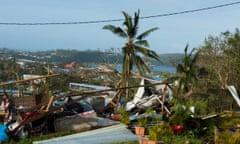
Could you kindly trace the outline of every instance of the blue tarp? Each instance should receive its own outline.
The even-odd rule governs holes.
[[[8,140],[7,129],[8,128],[4,125],[0,124],[0,142],[4,142]]]

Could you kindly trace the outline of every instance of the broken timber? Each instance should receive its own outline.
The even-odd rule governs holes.
[[[20,80],[15,81],[11,82],[6,82],[0,83],[0,86],[3,87],[3,88],[5,92],[5,86],[10,85],[12,85],[22,83],[30,82],[36,80],[43,79],[47,79],[45,85],[46,83],[45,87],[46,89],[45,93],[47,97],[47,99],[49,99],[48,86],[48,79],[52,77],[58,76],[61,74],[53,74],[49,75],[45,75],[32,78],[31,78]],[[21,97],[13,97],[12,100],[14,101],[15,105],[23,105],[27,106],[26,105],[31,107],[34,106],[38,105],[38,103],[36,99],[36,95],[31,95],[33,96],[23,97],[25,96]],[[0,112],[0,115],[5,115],[5,113]],[[27,101],[27,105],[26,103]]]
[[[50,74],[52,75],[48,75],[40,76],[35,78],[31,78],[22,80],[18,80],[13,82],[5,82],[0,84],[0,86],[10,85],[15,84],[27,82],[36,80],[40,79],[53,77],[61,75],[59,74]]]
[[[70,102],[66,103],[62,105],[51,109],[45,110],[41,110],[33,112],[31,112],[35,114],[33,115],[27,119],[20,121],[19,125],[14,129],[11,131],[9,131],[9,134],[15,134],[21,126],[22,126],[29,123],[39,119],[47,116],[54,113],[59,110],[67,106],[71,105],[84,98],[87,97],[92,96],[90,97],[97,96],[103,93],[98,93],[94,92],[94,93],[90,95],[91,94],[82,94],[81,93],[81,97],[77,98]],[[70,96],[80,96],[79,94],[73,94]],[[51,101],[53,101],[52,99]],[[48,102],[47,104],[49,104]],[[43,106],[42,104],[41,106]]]
[[[138,88],[141,87],[148,87],[152,86],[161,85],[165,84],[166,85],[164,91],[165,91],[168,86],[171,90],[172,89],[170,85],[168,85],[170,84],[166,82],[164,83],[157,83],[149,84],[139,85],[126,87],[122,87],[115,89],[110,89],[113,90],[117,90],[117,91],[110,102],[107,104],[108,105],[104,107],[102,111],[103,112],[108,110],[113,112],[114,111],[115,113],[118,107],[119,102],[121,98],[121,91],[124,89]],[[169,113],[171,112],[164,106],[163,105],[162,110],[164,109]],[[163,102],[159,99],[160,104],[164,105],[163,104]],[[164,95],[166,95],[165,93]],[[113,109],[115,110],[112,110]]]

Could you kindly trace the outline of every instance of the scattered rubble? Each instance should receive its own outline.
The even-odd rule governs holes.
[[[50,96],[47,91],[45,96],[41,98],[35,95],[23,97],[17,97],[13,98],[15,108],[15,112],[12,118],[5,121],[5,124],[0,125],[0,140],[5,141],[11,137],[25,138],[29,136],[36,136],[59,132],[70,131],[82,132],[107,127],[114,125],[119,125],[122,117],[123,117],[123,113],[118,113],[120,112],[115,110],[119,108],[120,97],[116,94],[112,95],[108,92],[115,89],[108,89],[83,92],[73,92],[60,95]],[[158,120],[169,122],[169,117],[175,113],[170,102],[173,97],[172,84],[166,83],[161,83],[157,81],[145,78],[142,78],[140,85],[136,86],[138,89],[132,100],[126,103],[125,107],[120,106],[127,112],[128,128],[134,135],[134,127],[138,124],[140,119],[145,118],[147,121],[147,126],[154,126]],[[195,124],[200,124],[208,119],[219,116],[219,114],[213,114],[201,117],[196,117],[190,114],[187,120],[189,126],[185,127],[178,125],[174,125],[175,134],[193,127],[190,127]],[[58,75],[48,75],[44,76],[36,77],[14,82],[0,84],[0,86],[4,86],[8,85],[29,82],[27,83],[40,79],[46,79],[46,88],[48,79]],[[230,92],[239,106],[239,97],[234,87],[228,87]],[[1,111],[1,115],[6,115],[5,111]],[[49,144],[54,142],[45,142]]]

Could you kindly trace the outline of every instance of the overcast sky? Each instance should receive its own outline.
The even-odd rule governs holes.
[[[0,23],[45,23],[78,22],[110,20],[123,19],[122,10],[132,16],[139,8],[141,17],[158,15],[215,6],[239,1],[236,0],[163,0],[88,0],[0,0]],[[111,24],[117,26],[122,26],[122,21],[115,21],[113,22],[84,24],[68,25],[0,25],[0,48],[4,48],[35,51],[42,50],[69,49],[88,50],[105,50],[113,48],[118,52],[125,42],[122,38],[116,36],[109,31],[101,29],[104,25]],[[150,44],[150,48],[158,53],[183,53],[185,45],[189,44],[190,48],[197,47],[203,44],[204,39],[210,35],[217,36],[222,32],[227,30],[234,32],[240,25],[240,4],[236,4],[230,6],[191,13],[182,14],[163,17],[157,17],[140,20],[139,33],[154,27],[158,27],[160,29],[150,34],[147,38]]]

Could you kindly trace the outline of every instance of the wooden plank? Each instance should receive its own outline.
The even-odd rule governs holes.
[[[54,96],[51,96],[51,97],[47,106],[46,111],[48,111],[52,104],[54,100]]]
[[[0,116],[3,116],[7,114],[5,111],[1,110],[0,111]]]
[[[116,104],[112,101],[110,101],[110,105],[111,104],[115,107],[118,105]]]
[[[9,82],[1,83],[0,86],[12,85],[13,84],[22,83],[31,81],[40,79],[53,77],[61,75],[59,74],[50,74],[52,75],[47,75],[41,76],[34,78],[25,79],[12,82]]]

